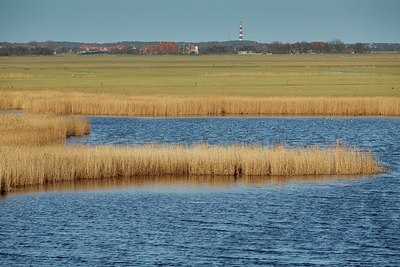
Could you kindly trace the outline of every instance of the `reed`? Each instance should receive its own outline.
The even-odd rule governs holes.
[[[59,145],[37,146],[8,146],[2,145],[0,149],[0,191],[5,192],[20,186],[49,183],[61,181],[74,181],[80,179],[108,179],[138,177],[156,177],[165,175],[178,177],[185,176],[206,176],[210,177],[225,176],[239,177],[264,176],[293,176],[316,175],[348,175],[373,174],[384,171],[383,167],[375,161],[371,153],[338,145],[328,148],[309,147],[305,148],[289,148],[282,146],[266,148],[258,146],[241,146],[237,145],[223,146],[198,145],[190,147],[181,145],[165,146],[113,147],[103,146],[99,147],[77,146],[72,147]]]
[[[52,92],[5,92],[0,92],[0,109],[22,109],[27,112],[66,115],[112,115],[135,116],[219,116],[223,115],[240,116],[400,116],[400,97],[267,97],[235,96],[148,96],[92,93]]]
[[[135,147],[119,147],[101,146],[97,147],[81,146],[67,146],[61,145],[66,137],[87,134],[90,129],[88,121],[82,118],[72,117],[59,117],[40,115],[23,115],[1,114],[0,122],[0,192],[6,192],[16,187],[28,185],[38,185],[61,181],[73,181],[81,179],[113,179],[117,178],[170,176],[179,177],[199,176],[214,177],[218,176],[245,177],[327,175],[349,175],[372,174],[384,171],[383,167],[375,160],[371,153],[339,145],[328,148],[309,147],[305,148],[289,148],[282,146],[269,147],[233,145],[225,146],[198,145],[194,146],[184,146],[180,145],[164,146],[147,145]]]
[[[0,146],[9,145],[45,145],[55,143],[62,143],[68,136],[81,136],[90,132],[90,126],[88,120],[84,118],[40,115],[24,115],[4,114],[0,114]]]

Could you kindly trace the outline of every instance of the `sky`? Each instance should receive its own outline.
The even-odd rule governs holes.
[[[400,42],[400,0],[63,0],[0,0],[0,41],[16,42],[45,41],[51,40],[56,41],[103,42],[134,41],[190,41],[194,42],[238,40],[239,22],[243,21],[244,39],[261,42],[279,41],[284,42],[311,41],[327,41],[338,39],[348,43],[365,42]]]

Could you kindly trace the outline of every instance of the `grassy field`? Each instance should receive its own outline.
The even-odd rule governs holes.
[[[295,116],[400,116],[400,54],[373,54],[369,55],[295,55],[229,56],[72,56],[42,57],[0,57],[0,109],[22,109],[28,112],[62,114],[96,115],[155,116],[219,116],[223,115],[244,116],[268,116],[272,115]]]
[[[180,95],[265,96],[313,96],[332,96],[336,97],[365,96],[400,96],[400,54],[373,54],[369,55],[292,55],[230,56],[80,56],[28,57],[0,57],[0,91],[49,91],[109,93],[140,95]]]

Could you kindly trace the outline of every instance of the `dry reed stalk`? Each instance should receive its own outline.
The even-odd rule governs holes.
[[[41,92],[0,92],[0,109],[22,109],[29,112],[67,115],[71,114],[80,115],[113,115],[136,116],[204,116],[232,115],[255,116],[371,116],[400,116],[400,97],[261,97],[239,96],[143,96],[108,94],[84,93]]]
[[[383,167],[375,161],[371,153],[341,146],[326,148],[311,147],[307,148],[288,148],[281,146],[269,148],[232,145],[228,146],[219,146],[199,145],[191,147],[181,146],[151,146],[127,147],[92,147],[82,146],[68,147],[57,145],[47,146],[0,146],[0,191],[8,191],[15,187],[61,181],[73,181],[79,179],[103,179],[137,177],[153,177],[166,175],[178,177],[185,176],[290,176],[317,175],[349,175],[372,174],[384,171]]]
[[[4,114],[0,114],[0,145],[44,145],[52,143],[60,143],[64,142],[65,138],[69,136],[79,136],[90,133],[90,126],[88,120],[84,118],[68,117],[58,117],[42,115],[26,115]]]

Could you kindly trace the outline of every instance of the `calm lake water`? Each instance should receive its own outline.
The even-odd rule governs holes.
[[[323,146],[333,145],[336,140],[372,151],[391,171],[381,175],[366,177],[314,178],[217,178],[163,178],[114,181],[86,181],[23,189],[0,198],[0,265],[73,266],[126,265],[266,265],[400,265],[400,118],[197,118],[175,119],[91,117],[92,132],[88,137],[68,139],[67,143],[127,145],[149,143],[169,143],[192,144],[204,142],[214,144],[242,143],[268,145],[280,143],[290,146],[318,145]]]

